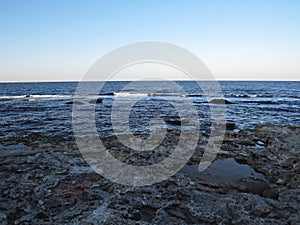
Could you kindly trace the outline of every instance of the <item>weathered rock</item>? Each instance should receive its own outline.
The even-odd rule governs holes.
[[[259,195],[263,195],[263,194],[269,187],[268,183],[266,181],[258,180],[248,179],[244,179],[246,180],[241,181],[237,186],[239,190],[245,192]]]
[[[198,224],[202,222],[204,222],[200,220],[200,219],[192,215],[188,208],[181,205],[175,204],[176,205],[167,206],[169,207],[165,208],[165,212],[166,210],[170,215],[183,220],[184,221],[189,224]]]
[[[222,178],[206,179],[195,178],[181,171],[164,181],[150,186],[138,187],[125,186],[113,183],[92,171],[79,152],[74,139],[54,138],[46,137],[37,133],[24,135],[12,140],[8,140],[0,146],[0,183],[1,201],[0,224],[131,224],[280,224],[297,224],[299,220],[300,203],[299,148],[298,144],[300,128],[265,125],[250,131],[240,131],[239,133],[227,132],[222,147],[222,154],[218,155],[216,161],[233,159],[238,163],[246,164],[253,169],[246,177],[229,183],[222,174]],[[112,137],[102,140],[113,156],[126,155],[124,163],[133,154],[130,149],[125,148]],[[193,166],[197,166],[205,149],[208,136],[201,136],[198,147],[189,163]],[[168,148],[176,138],[175,134],[166,140],[160,154],[166,158],[173,150]],[[158,158],[145,154],[143,160],[153,163]],[[253,148],[259,141],[264,142],[264,148]],[[261,178],[255,178],[256,172],[265,175]],[[244,164],[236,168],[244,168]],[[237,172],[232,169],[231,174]]]

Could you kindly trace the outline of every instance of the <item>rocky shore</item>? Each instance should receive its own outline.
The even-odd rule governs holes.
[[[0,144],[0,186],[1,190],[0,211],[0,224],[133,224],[288,224],[300,224],[300,127],[283,127],[268,124],[257,127],[253,130],[237,131],[227,131],[220,151],[215,162],[205,171],[199,174],[197,167],[203,153],[202,145],[206,142],[207,136],[203,135],[193,156],[185,167],[175,175],[164,181],[151,186],[137,187],[125,186],[113,183],[93,171],[80,154],[74,139],[70,138],[49,138],[36,134],[32,134],[18,138],[2,140]],[[132,153],[128,149],[118,146],[112,137],[103,140],[114,155],[125,162],[132,160]],[[172,136],[166,141],[165,146],[171,146]]]

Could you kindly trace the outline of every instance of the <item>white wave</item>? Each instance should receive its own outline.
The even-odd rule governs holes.
[[[119,93],[114,93],[114,96],[117,97],[144,97],[149,96],[148,93],[133,93],[125,92],[121,92]]]
[[[30,99],[43,98],[71,98],[74,96],[70,95],[20,95],[16,96],[0,96],[0,99],[19,99],[26,98]]]
[[[18,96],[0,96],[0,99],[15,99],[26,98],[26,95],[22,95]]]
[[[149,93],[148,96],[168,96],[183,97],[187,97],[188,95],[187,94],[177,93]]]
[[[70,95],[30,95],[29,98],[71,98],[74,96]]]
[[[159,96],[157,97],[162,96],[163,98],[163,96],[167,97],[171,96],[172,97],[187,97],[188,95],[180,93],[137,93],[125,92],[121,92],[119,93],[114,93],[114,96],[117,97],[140,97],[155,96]]]
[[[255,98],[259,95],[255,95],[253,94],[254,95],[249,94],[245,94],[241,93],[242,94],[234,94],[235,97],[244,98]]]

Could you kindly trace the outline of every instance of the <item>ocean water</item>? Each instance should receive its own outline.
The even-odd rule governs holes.
[[[72,125],[72,104],[65,104],[72,102],[78,82],[43,82],[39,83],[0,83],[0,141],[5,143],[5,140],[34,133],[39,133],[46,136],[55,137],[66,137],[73,136]],[[200,127],[200,132],[208,132],[210,125],[210,107],[204,94],[194,81],[179,81],[175,82],[186,92],[173,91],[163,82],[141,82],[140,85],[147,87],[145,93],[129,90],[122,94],[122,89],[131,82],[106,82],[99,95],[87,95],[81,97],[90,100],[101,98],[102,102],[96,105],[96,125],[100,136],[108,136],[113,134],[111,119],[112,107],[116,99],[122,98],[123,102],[128,104],[136,98],[141,97],[135,104],[130,113],[129,124],[131,132],[135,134],[146,134],[150,132],[148,128],[149,120],[154,117],[160,117],[167,121],[175,121],[180,119],[178,113],[170,102],[191,100],[199,115]],[[227,121],[234,122],[239,129],[251,129],[258,125],[269,123],[280,125],[300,126],[300,82],[271,82],[259,81],[255,82],[241,81],[221,81],[220,85],[225,99],[233,103],[226,105]],[[168,128],[173,129],[182,129],[175,123],[169,123]],[[94,104],[86,100],[81,106],[84,111],[85,104]],[[100,84],[93,82],[94,86]]]

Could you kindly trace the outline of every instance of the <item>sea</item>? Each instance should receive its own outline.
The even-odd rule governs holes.
[[[172,103],[177,102],[191,101],[197,111],[200,124],[200,132],[208,132],[211,126],[210,109],[211,105],[208,101],[206,96],[195,81],[175,81],[183,89],[182,93],[169,88],[167,83],[156,81],[143,81],[138,84],[145,87],[145,91],[130,90],[122,91],[131,83],[128,81],[111,81],[107,82],[90,82],[94,86],[103,86],[101,90],[96,94],[81,96],[89,101],[73,101],[75,95],[78,82],[48,82],[16,83],[0,83],[0,140],[2,144],[7,139],[11,139],[36,133],[49,137],[73,137],[72,120],[72,111],[75,103],[84,109],[86,104],[95,104],[95,122],[99,136],[112,136],[114,131],[111,121],[112,108],[117,99],[129,105],[134,101],[128,118],[123,121],[129,120],[130,131],[134,134],[149,134],[149,120],[154,117],[160,117],[166,121],[173,121],[180,120],[179,115]],[[300,82],[293,81],[218,81],[225,100],[234,104],[226,104],[226,120],[235,124],[237,130],[252,129],[261,124],[272,124],[284,126],[300,126]],[[181,129],[178,123],[166,123],[170,129]],[[122,108],[118,109],[122,112]]]

